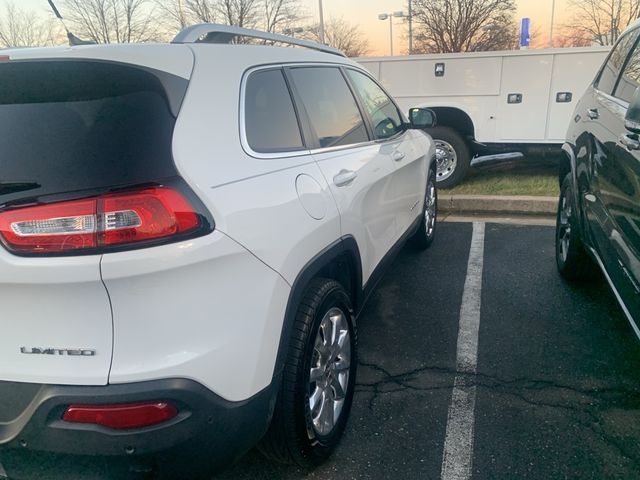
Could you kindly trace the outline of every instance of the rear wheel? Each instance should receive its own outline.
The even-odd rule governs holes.
[[[304,467],[314,466],[327,459],[336,447],[344,431],[350,410],[354,392],[357,358],[356,332],[350,299],[342,286],[332,279],[316,279],[311,282],[298,309],[287,356],[281,389],[277,401],[272,422],[268,432],[259,445],[259,450],[269,458],[284,463],[294,463]]]
[[[469,149],[463,137],[455,130],[449,127],[440,126],[427,130],[434,140],[436,149],[437,174],[436,179],[438,187],[443,188],[450,188],[456,185],[463,180],[466,175],[470,165],[470,161],[471,157]]]
[[[571,174],[569,173],[565,177],[562,183],[557,213],[556,230],[556,261],[558,270],[563,277],[569,280],[586,280],[592,278],[596,271],[593,261],[588,254],[581,238],[578,220],[578,212],[575,207]]]
[[[431,169],[428,175],[426,192],[425,193],[425,199],[423,203],[423,211],[420,225],[418,229],[411,239],[413,244],[420,249],[427,249],[432,243],[435,237],[437,218],[437,188],[435,180],[435,174]]]

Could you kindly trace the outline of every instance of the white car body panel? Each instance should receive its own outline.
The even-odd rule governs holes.
[[[92,59],[127,63],[139,66],[157,69],[186,79],[190,78],[193,69],[194,59],[193,53],[189,47],[184,45],[136,44],[111,44],[107,45],[88,45],[72,47],[40,48],[25,48],[4,50],[2,55],[8,55],[12,60],[69,59]]]
[[[174,377],[195,379],[225,399],[232,401],[245,400],[271,383],[281,333],[282,321],[290,289],[284,280],[245,249],[219,231],[207,236],[188,241],[153,248],[104,255],[101,266],[103,278],[113,305],[114,327],[114,354],[109,383],[123,383]],[[256,288],[247,289],[249,280]]]
[[[100,278],[99,255],[74,257],[46,258],[29,258],[14,256],[0,246],[0,304],[2,308],[3,329],[0,338],[0,380],[57,384],[86,385],[103,385],[107,383],[111,360],[112,344],[112,325],[109,298]],[[23,346],[29,353],[34,349],[78,349],[95,350],[95,356],[75,356],[57,352],[50,354],[30,354],[20,353]]]

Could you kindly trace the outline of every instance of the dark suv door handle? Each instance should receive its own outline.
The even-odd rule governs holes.
[[[599,118],[599,114],[598,109],[594,108],[587,110],[587,115],[589,119],[594,120]]]
[[[630,151],[636,150],[640,150],[640,140],[638,140],[637,135],[632,135],[637,138],[634,138],[628,134],[622,134],[619,138],[620,143],[626,147]]]

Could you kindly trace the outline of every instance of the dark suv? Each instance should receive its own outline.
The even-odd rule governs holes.
[[[589,278],[600,267],[636,333],[640,337],[640,205],[640,50],[640,22],[635,22],[625,32],[614,47],[594,80],[577,105],[563,148],[565,156],[560,169],[561,190],[557,216],[556,239],[556,256],[558,268],[563,277],[573,280]]]

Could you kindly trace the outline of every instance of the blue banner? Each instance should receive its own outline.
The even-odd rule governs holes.
[[[526,17],[522,19],[521,23],[520,42],[520,47],[525,48],[529,47],[530,41],[530,18]]]

